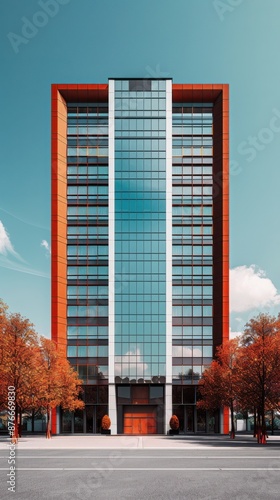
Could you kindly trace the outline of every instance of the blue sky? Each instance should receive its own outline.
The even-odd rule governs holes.
[[[279,190],[280,100],[279,30],[280,4],[277,0],[133,0],[11,0],[1,3],[0,11],[2,76],[1,133],[0,228],[0,296],[12,309],[30,318],[40,334],[50,336],[50,83],[104,83],[110,77],[172,77],[175,83],[230,83],[231,177],[230,202],[231,326],[234,332],[240,331],[247,320],[259,311],[269,311],[276,315],[280,309],[280,268],[279,263],[280,229],[279,225],[280,202]]]

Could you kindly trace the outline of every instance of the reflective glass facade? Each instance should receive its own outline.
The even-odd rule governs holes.
[[[84,382],[85,410],[73,413],[58,411],[52,422],[53,432],[100,432],[101,418],[106,412],[112,420],[112,433],[142,434],[167,433],[170,416],[174,413],[179,416],[181,432],[211,431],[227,432],[226,414],[196,411],[197,387],[202,371],[211,361],[216,348],[228,335],[228,87],[224,85],[176,85],[169,79],[110,79],[107,85],[53,85],[52,97],[52,337],[64,351]]]
[[[165,80],[142,81],[116,80],[115,85],[115,380],[120,382],[124,379],[131,381],[151,381],[155,378],[165,380],[166,324],[166,158],[166,142],[165,138],[166,118]]]

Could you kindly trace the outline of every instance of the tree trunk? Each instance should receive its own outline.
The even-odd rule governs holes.
[[[248,413],[246,410],[245,415],[245,427],[247,433],[248,430]]]
[[[261,437],[261,430],[260,415],[260,411],[258,408],[257,413],[257,442],[260,443]]]
[[[261,411],[262,412],[258,411],[258,416],[257,435],[257,442],[260,444],[266,444],[267,440],[267,434],[265,422],[265,415],[264,406],[261,410]]]
[[[22,409],[20,409],[18,416],[18,435],[20,439],[22,436]]]
[[[231,428],[230,439],[235,439],[235,431],[234,414],[233,401],[231,401],[230,409],[231,411]]]
[[[18,405],[19,404],[15,403],[15,414],[14,425],[14,429],[12,433],[12,439],[11,439],[13,444],[17,444],[18,442],[18,436],[19,438],[18,431]]]
[[[50,416],[51,414],[51,410],[49,407],[47,410],[47,421],[46,434],[46,438],[49,439],[51,438],[51,420]]]
[[[264,403],[262,407],[261,423],[262,423],[261,427],[260,444],[266,444],[267,440],[267,433],[265,421],[265,412]]]
[[[274,435],[274,412],[272,409],[271,414],[271,426],[272,426],[271,430],[271,434]]]
[[[256,437],[257,435],[257,421],[256,408],[254,408],[254,430],[253,437]]]
[[[32,411],[32,429],[31,430],[33,434],[34,432],[34,426],[35,428],[34,424],[35,416],[35,412],[33,408]]]

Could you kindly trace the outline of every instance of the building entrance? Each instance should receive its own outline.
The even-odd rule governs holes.
[[[142,435],[147,434],[164,434],[164,386],[160,384],[154,385],[131,384],[131,385],[124,384],[117,386],[117,434],[124,434]]]
[[[142,408],[140,407],[129,406],[124,408],[124,420],[123,424],[124,434],[142,435],[147,434],[157,434],[157,424],[156,413],[155,409],[148,407],[143,406]]]

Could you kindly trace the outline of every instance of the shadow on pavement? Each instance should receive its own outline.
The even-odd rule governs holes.
[[[263,448],[267,446],[280,448],[280,436],[268,436],[266,445],[262,445],[257,443],[257,439],[250,434],[236,435],[235,439],[230,439],[230,437],[226,435],[201,435],[197,434],[195,435],[164,436],[167,441],[169,440],[192,443],[198,445],[206,445],[216,447],[230,447],[234,448],[243,447],[258,447]]]

